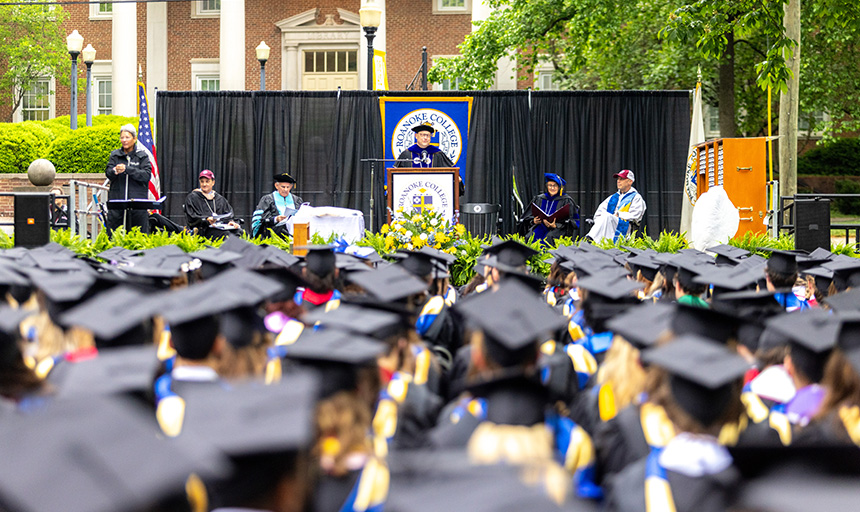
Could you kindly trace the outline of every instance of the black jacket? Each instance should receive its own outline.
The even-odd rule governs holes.
[[[152,167],[146,151],[136,149],[127,154],[121,148],[111,152],[105,171],[106,176],[110,181],[110,189],[108,193],[108,199],[125,199],[126,183],[128,184],[128,194],[127,198],[148,199],[148,185],[150,181]],[[114,169],[119,164],[126,164],[126,171],[117,175]]]

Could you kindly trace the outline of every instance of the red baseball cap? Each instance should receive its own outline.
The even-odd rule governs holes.
[[[202,171],[201,171],[199,175],[199,178],[206,178],[214,180],[215,177],[213,172],[210,170],[206,169]]]
[[[613,177],[617,178],[626,179],[630,179],[631,181],[635,181],[635,177],[633,171],[629,170],[623,170],[613,175]]]

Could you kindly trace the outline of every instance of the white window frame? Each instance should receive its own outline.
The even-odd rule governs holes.
[[[99,8],[101,4],[112,4],[112,2],[98,2],[89,4],[89,19],[93,21],[98,20],[107,20],[112,19],[112,12],[101,12]]]
[[[91,70],[92,74],[92,78],[90,94],[92,95],[92,112],[94,116],[99,115],[107,115],[112,114],[113,105],[114,101],[111,101],[111,112],[108,114],[103,114],[99,113],[99,95],[98,86],[99,82],[108,81],[112,81],[112,60],[97,60],[93,62]],[[114,96],[112,92],[110,96]]]
[[[48,119],[53,119],[56,115],[56,81],[54,77],[41,77],[40,80],[43,80],[47,79],[49,83],[49,89],[48,100],[49,104],[48,109]],[[23,102],[13,114],[13,118],[14,122],[24,122],[23,113],[24,108]]]
[[[824,133],[822,129],[822,124],[830,122],[830,117],[828,113],[824,112],[816,112],[815,115],[816,117],[821,116],[821,123],[818,124],[818,131],[809,132],[808,127],[805,129],[801,128],[800,124],[803,119],[802,117],[798,119],[798,135],[802,134],[806,136],[805,138],[812,139],[818,139],[822,138]]]
[[[439,91],[460,90],[459,88],[460,78],[458,77],[454,82],[459,86],[455,89],[450,89],[450,80],[446,80],[449,84],[449,88],[445,88],[444,82],[434,82],[429,84],[430,90]],[[457,57],[457,55],[433,55],[429,57],[428,69],[432,67],[437,60],[441,58],[450,58]],[[416,85],[421,86],[417,83]]]
[[[702,112],[704,124],[705,136],[706,140],[716,139],[720,138],[719,123],[719,109],[703,102],[703,112]],[[711,129],[711,123],[712,119],[716,119],[716,129]]]
[[[534,74],[533,89],[541,91],[550,91],[559,90],[559,83],[554,83],[552,78],[555,71],[555,68],[552,62],[542,60],[534,69]],[[547,77],[551,84],[550,88],[544,88],[538,86],[543,79],[543,77]]]
[[[442,15],[449,14],[470,14],[472,11],[472,0],[464,0],[464,6],[460,7],[453,7],[443,6],[443,0],[432,0],[432,14]]]
[[[217,58],[195,58],[191,60],[191,73],[192,91],[200,91],[200,81],[203,80],[216,78],[220,80],[220,60]]]
[[[220,10],[203,10],[203,0],[193,0],[190,2],[191,6],[191,19],[220,18]],[[225,0],[221,0],[222,2]]]

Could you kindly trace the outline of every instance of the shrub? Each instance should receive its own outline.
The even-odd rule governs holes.
[[[860,198],[839,198],[834,201],[834,205],[839,212],[849,215],[860,215]],[[860,183],[850,180],[836,180],[835,185],[836,194],[860,194]]]
[[[46,146],[44,141],[38,137],[29,129],[20,127],[16,124],[0,124],[0,173],[25,173],[30,163],[34,160],[42,157]]]
[[[118,128],[113,125],[98,126],[85,127],[58,137],[51,145],[47,157],[56,166],[57,172],[76,173],[104,173],[110,151],[119,148]]]
[[[815,148],[798,158],[798,174],[817,175],[836,175],[845,176],[858,174],[857,156],[860,151],[860,138],[841,138]]]

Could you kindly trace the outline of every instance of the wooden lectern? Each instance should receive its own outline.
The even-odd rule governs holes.
[[[697,198],[714,186],[723,186],[729,198],[738,210],[740,219],[738,230],[733,237],[742,237],[746,232],[763,233],[767,230],[763,220],[767,214],[766,165],[766,137],[757,138],[729,138],[712,140],[696,146],[697,183]]]

